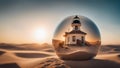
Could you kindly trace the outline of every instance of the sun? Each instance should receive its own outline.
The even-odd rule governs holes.
[[[35,40],[39,41],[37,42],[41,42],[45,41],[47,35],[46,30],[42,28],[39,28],[34,31],[34,36]]]

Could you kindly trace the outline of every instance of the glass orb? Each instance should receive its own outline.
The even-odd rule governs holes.
[[[64,19],[58,26],[55,31],[52,41],[54,47],[57,55],[58,55],[59,58],[66,60],[84,60],[91,59],[96,56],[99,48],[101,44],[101,38],[99,30],[95,23],[88,18],[83,16],[77,15],[75,16],[70,16]]]

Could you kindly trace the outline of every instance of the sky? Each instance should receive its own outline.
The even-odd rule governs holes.
[[[67,17],[73,15],[80,15],[85,16],[92,20],[98,27],[100,31],[101,35],[101,40],[102,44],[120,44],[120,22],[119,23],[120,19],[120,1],[118,0],[0,0],[0,43],[46,43],[52,43],[52,40],[55,30],[60,23]],[[39,32],[40,31],[42,32]]]

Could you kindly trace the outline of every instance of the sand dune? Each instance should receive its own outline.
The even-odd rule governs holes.
[[[81,60],[83,61],[79,60],[81,61],[77,60],[78,61],[74,60],[61,60],[58,58],[47,58],[43,60],[39,61],[37,61],[38,63],[32,68],[120,68],[120,63],[119,62],[120,60],[117,59],[118,58],[120,59],[119,57],[116,56],[118,55],[114,54],[109,55],[105,54],[107,55],[103,55],[102,58],[100,54],[100,56],[98,55],[100,57],[93,58],[95,59],[87,60]],[[108,60],[111,59],[113,60]]]
[[[74,58],[74,60],[81,60],[86,59],[90,59],[94,56],[96,55],[91,53],[78,51],[79,52],[75,52],[70,54],[57,54],[61,56],[60,58],[63,59],[67,59],[65,60],[69,59],[73,60],[73,56]]]
[[[101,54],[106,53],[108,53],[106,54],[111,53],[120,53],[120,45],[103,45],[105,46],[101,46],[101,49],[100,47],[99,53],[103,53]]]
[[[0,68],[120,68],[120,51],[119,53],[120,46],[102,46],[99,52],[99,53],[94,59],[81,61],[77,60],[62,60],[57,57],[55,53],[53,48],[47,44],[42,44],[44,45],[42,46],[39,46],[35,45],[35,48],[34,46],[34,45],[30,45],[30,48],[29,48],[29,45],[25,44],[24,45],[16,46],[11,44],[10,46],[10,50],[6,45],[2,46],[0,46],[1,47],[3,48],[0,48]],[[69,54],[68,57],[71,57]],[[33,47],[34,47],[32,50],[31,48]],[[40,49],[38,48],[36,47],[40,47]],[[12,45],[13,47],[13,48],[11,47]],[[25,49],[25,50],[23,49],[24,47]],[[28,48],[26,48],[27,46]],[[78,58],[80,58],[79,56]],[[44,46],[45,45],[45,48]]]
[[[32,50],[36,51],[34,50],[38,51],[43,49],[52,48],[52,46],[51,45],[46,43],[42,44],[33,44],[35,43],[31,44],[12,44],[0,43],[0,49],[14,50]]]
[[[67,65],[61,60],[57,58],[47,58],[43,60],[42,60],[37,64],[32,68],[71,68]]]
[[[0,64],[9,63],[15,63],[16,61],[20,61],[22,59],[16,56],[12,53],[6,52],[6,53],[0,56]]]

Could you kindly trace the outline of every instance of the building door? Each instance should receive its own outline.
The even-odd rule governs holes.
[[[81,46],[81,40],[77,39],[77,45]]]
[[[81,40],[83,44],[84,42],[84,37],[82,35]]]

